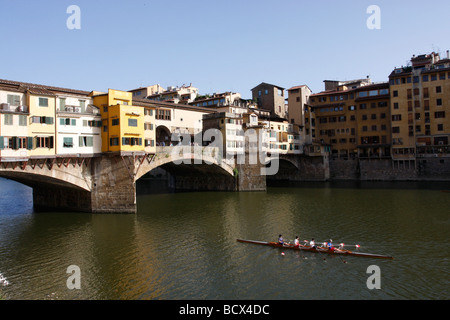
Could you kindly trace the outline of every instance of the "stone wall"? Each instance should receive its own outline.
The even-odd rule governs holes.
[[[392,159],[368,159],[342,160],[338,159],[334,160],[330,160],[330,180],[350,180],[373,181],[450,181],[450,158],[432,158],[420,159],[416,160],[393,161]]]
[[[92,213],[136,213],[136,188],[133,175],[135,170],[134,158],[130,157],[110,156],[104,156],[95,159],[92,163],[92,177],[93,183],[91,195]]]

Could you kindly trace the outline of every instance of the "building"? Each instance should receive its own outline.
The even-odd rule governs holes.
[[[102,123],[101,118],[100,109],[94,105],[92,99],[87,92],[71,92],[55,91],[56,97],[56,154],[59,156],[97,155],[101,153],[102,142],[101,131]]]
[[[412,57],[410,66],[395,68],[389,76],[391,91],[392,137],[392,153],[395,165],[399,166],[414,167],[426,163],[426,157],[440,158],[441,163],[445,164],[445,158],[450,156],[449,144],[450,130],[450,58],[447,50],[447,57],[442,60],[438,53],[425,54]],[[415,161],[420,158],[419,164]]]
[[[101,150],[101,120],[99,109],[95,107],[87,91],[6,80],[0,80],[0,98],[2,118],[3,123],[0,142],[0,146],[2,157],[25,159],[29,158],[50,157],[85,156],[99,154]],[[3,141],[3,150],[1,146]]]
[[[285,101],[285,96],[284,91],[286,90],[282,87],[263,82],[251,90],[252,94],[252,98],[257,104],[259,108],[265,109],[271,111],[272,115],[281,118],[288,119],[288,107]]]
[[[351,81],[347,83],[319,93],[310,95],[308,110],[305,114],[306,124],[306,132],[311,135],[311,140],[329,146],[331,159],[380,158],[390,157],[390,109],[389,83],[369,84],[363,82]],[[349,88],[347,84],[353,85]]]
[[[156,142],[156,146],[169,146],[178,143],[180,135],[190,135],[192,143],[195,140],[197,135],[202,133],[202,121],[203,115],[215,112],[215,111],[211,109],[184,104],[178,104],[170,102],[158,101],[154,101],[146,99],[133,99],[135,105],[149,109],[148,114],[153,112],[149,110],[154,110],[154,120],[150,119],[151,123],[147,122],[146,131],[154,131],[154,141]]]
[[[144,132],[144,110],[139,106],[133,106],[132,93],[123,91],[109,89],[107,93],[100,93],[93,91],[90,95],[93,99],[95,105],[100,108],[102,127],[101,133],[102,137],[102,153],[111,152],[128,153],[132,152],[136,153],[145,153],[145,148],[144,141],[145,137]]]
[[[189,86],[185,85],[178,87],[173,86],[169,87],[165,90],[158,84],[152,86],[135,89],[128,91],[133,93],[133,98],[148,99],[154,101],[161,101],[177,103],[183,104],[187,104],[193,102],[197,97],[199,92],[198,88],[193,87],[191,83]]]
[[[0,81],[0,158],[2,161],[9,160],[19,160],[28,158],[29,154],[29,151],[33,149],[33,138],[28,133],[28,129],[29,109],[27,103],[28,100],[26,90],[18,85],[8,83],[4,81]]]
[[[310,134],[306,135],[305,132],[305,123],[307,119],[308,122],[312,121],[311,117],[305,117],[306,113],[307,115],[309,97],[312,93],[309,87],[305,85],[300,85],[302,86],[297,86],[287,89],[288,95],[288,107],[289,123],[299,126],[299,132],[302,137],[303,142],[311,144],[312,142],[312,138]],[[310,127],[312,123],[308,123],[308,127]]]
[[[243,100],[240,93],[228,92],[222,93],[214,93],[211,95],[207,95],[197,96],[194,102],[189,103],[194,106],[203,107],[213,108],[227,106],[245,106],[247,103],[247,101]]]

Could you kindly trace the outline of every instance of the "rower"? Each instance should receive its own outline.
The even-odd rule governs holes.
[[[332,240],[330,239],[327,245],[329,251],[334,251],[335,249],[332,243]]]
[[[300,245],[299,237],[297,236],[296,235],[294,242],[295,247],[298,248]]]
[[[280,234],[278,239],[278,243],[283,246],[284,244],[284,240],[281,234]]]
[[[315,242],[313,237],[312,240],[310,242],[310,247],[312,248],[316,248]]]

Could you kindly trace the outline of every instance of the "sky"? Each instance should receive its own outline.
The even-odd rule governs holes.
[[[241,93],[243,98],[251,98],[251,89],[260,83],[265,82],[288,88],[299,85],[307,85],[315,93],[325,90],[323,80],[349,80],[369,77],[375,82],[386,81],[393,68],[406,65],[413,55],[438,52],[444,57],[450,46],[450,0],[427,1],[405,0],[226,0],[173,0],[169,1],[135,0],[126,1],[118,0],[0,0],[0,38],[3,44],[0,54],[0,78],[89,91],[128,90],[160,83],[163,87],[193,84],[203,94],[230,91]],[[72,4],[79,7],[79,16],[67,10]],[[79,22],[79,29],[68,28],[68,23]],[[376,5],[380,12],[367,11],[370,5]],[[369,28],[368,23],[378,25],[378,29]]]

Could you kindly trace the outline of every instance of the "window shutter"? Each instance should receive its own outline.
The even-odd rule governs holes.
[[[4,137],[0,136],[0,150],[3,150],[4,148]]]
[[[33,137],[27,137],[27,148],[28,150],[32,150],[33,148]]]

